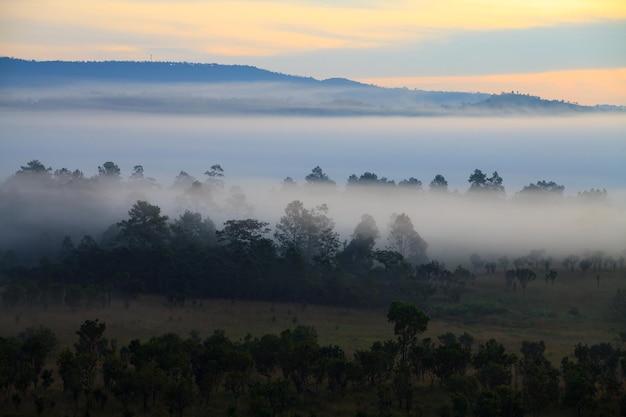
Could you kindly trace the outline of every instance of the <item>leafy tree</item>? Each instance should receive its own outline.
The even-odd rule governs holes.
[[[527,268],[523,268],[515,270],[516,277],[522,288],[524,292],[529,282],[530,282],[536,279],[536,273],[533,271]]]
[[[394,341],[389,341],[383,342],[378,341],[373,343],[369,350],[356,350],[354,355],[356,362],[360,365],[368,385],[371,387],[376,387],[380,386],[388,380],[392,373],[399,347]]]
[[[298,393],[304,392],[306,383],[313,374],[314,369],[314,365],[318,357],[319,347],[317,340],[317,333],[314,327],[299,325],[293,331],[289,330],[283,331],[280,336],[283,343],[281,366],[284,376],[292,381]]]
[[[45,174],[47,177],[52,170],[53,169],[49,167],[45,167],[45,165],[38,160],[31,160],[24,166],[20,166],[20,170],[16,172],[17,175],[38,174]]]
[[[472,403],[478,394],[478,384],[476,380],[473,376],[463,375],[458,374],[450,377],[447,381],[445,387],[446,391],[451,393],[452,407],[456,415],[460,417],[464,417],[470,408]]]
[[[470,353],[457,339],[453,333],[447,333],[438,337],[441,343],[434,351],[434,373],[439,378],[442,383],[446,384],[451,377],[456,374],[460,375],[464,374],[471,358]]]
[[[343,267],[352,272],[353,271],[358,274],[364,274],[372,267],[372,260],[371,253],[374,248],[376,241],[380,234],[375,221],[373,217],[367,214],[361,215],[361,221],[355,228],[350,241],[344,248],[338,257]]]
[[[450,272],[446,270],[445,265],[436,261],[431,261],[431,262],[417,266],[416,269],[416,281],[418,294],[425,299],[426,299],[435,294],[437,290],[441,287],[444,280],[448,279]]]
[[[250,390],[250,407],[254,415],[261,416],[277,417],[290,408],[296,401],[296,397],[295,392],[291,389],[289,381],[283,378],[280,378],[274,381],[268,381],[264,383],[252,383]]]
[[[399,301],[395,301],[390,304],[387,316],[389,322],[394,322],[394,334],[398,336],[398,340],[400,345],[401,359],[402,366],[407,364],[407,355],[409,347],[415,343],[418,334],[426,330],[429,319],[428,315],[414,305],[409,303]]]
[[[414,177],[410,177],[409,179],[402,180],[398,183],[398,187],[406,189],[411,189],[417,191],[421,191],[422,189],[422,182]]]
[[[252,357],[249,352],[239,348],[230,349],[223,360],[224,360],[227,371],[224,378],[224,385],[231,393],[236,406],[238,399],[244,392],[250,381],[251,373],[254,364]]]
[[[66,168],[62,168],[54,171],[53,177],[56,183],[63,186],[75,186],[85,181],[85,177],[83,172],[77,169],[72,171]]]
[[[151,397],[154,400],[157,396],[164,388],[166,386],[167,376],[164,370],[158,366],[154,360],[149,360],[136,368],[136,381],[133,382],[138,395],[139,395],[142,400],[143,408],[144,413],[148,408],[148,402]]]
[[[204,174],[208,177],[205,183],[209,189],[214,190],[214,189],[223,188],[224,184],[223,177],[224,179],[224,171],[220,164],[213,164]]]
[[[348,186],[359,185],[374,185],[378,184],[379,180],[377,174],[370,172],[366,172],[358,177],[353,174],[348,178],[347,184]]]
[[[248,298],[261,295],[260,289],[264,288],[263,277],[271,276],[277,260],[277,255],[274,241],[264,236],[270,232],[267,223],[252,219],[244,220],[230,220],[224,223],[224,229],[216,232],[221,246],[219,251],[223,268],[222,274],[223,278],[222,286],[227,295],[244,296]]]
[[[164,390],[164,396],[166,404],[171,415],[175,415],[178,417],[182,417],[185,409],[192,405],[195,399],[195,393],[193,385],[193,381],[186,377],[168,380]]]
[[[52,330],[43,326],[28,328],[19,334],[19,338],[21,342],[21,350],[27,362],[31,365],[33,372],[33,383],[36,388],[40,377],[47,359],[54,351],[58,345],[58,339]]]
[[[64,348],[57,354],[57,370],[63,382],[63,392],[70,392],[75,402],[77,401],[81,391],[83,389],[82,372],[81,365],[75,354],[68,348]]]
[[[334,398],[345,395],[348,383],[352,379],[355,367],[353,363],[346,358],[341,350],[342,355],[339,357],[332,357],[327,361],[325,365],[328,382],[328,388],[331,392],[332,397]]]
[[[281,187],[283,191],[292,191],[296,189],[297,189],[298,185],[296,181],[292,178],[290,177],[286,177],[281,183]]]
[[[484,193],[486,192],[490,194],[503,195],[505,191],[502,184],[503,180],[495,170],[490,178],[480,170],[476,169],[470,176],[468,180],[470,184],[469,193]]]
[[[563,405],[572,407],[576,410],[578,417],[582,417],[585,410],[594,409],[597,405],[596,396],[597,390],[593,380],[586,368],[584,364],[570,361],[568,357],[564,357],[561,363],[562,374],[565,387],[563,395]]]
[[[136,180],[138,181],[143,179],[144,177],[144,169],[142,165],[136,165],[134,167],[130,177],[131,180]]]
[[[511,381],[511,366],[518,361],[514,354],[507,354],[505,347],[494,339],[490,339],[486,344],[481,344],[478,350],[471,360],[476,370],[476,377],[483,387],[489,390],[493,390],[503,385],[509,385]]]
[[[255,243],[262,239],[267,239],[263,237],[271,231],[268,227],[269,223],[263,222],[253,219],[247,219],[245,220],[229,220],[224,223],[224,229],[217,232],[218,239],[220,243],[231,248],[236,251],[242,251],[246,252],[250,250]]]
[[[187,189],[191,187],[193,183],[197,182],[197,179],[184,171],[180,171],[180,172],[174,179],[172,186],[173,189],[183,190]]]
[[[328,208],[325,204],[310,210],[305,208],[300,200],[296,200],[287,205],[284,216],[280,220],[275,229],[275,236],[283,253],[295,250],[301,254],[308,261],[315,260],[320,263],[329,262],[335,255],[339,247],[338,233],[334,231],[334,222],[327,216]]]
[[[376,173],[366,172],[358,177],[354,174],[349,177],[347,183],[348,186],[395,186],[395,182],[384,177],[379,178]],[[412,187],[417,188],[421,187],[421,182],[412,177],[410,180],[405,180],[402,182],[402,186],[407,187]]]
[[[81,384],[86,396],[86,409],[88,413],[91,408],[92,400],[92,395],[95,382],[101,362],[102,358],[105,354],[108,342],[103,336],[106,327],[105,323],[101,323],[97,320],[86,320],[76,333],[79,337],[78,341],[75,345],[76,356],[75,357],[80,370],[80,374]]]
[[[522,394],[525,406],[536,417],[538,414],[552,405],[558,403],[559,391],[559,370],[553,367],[549,360],[544,357],[545,345],[543,341],[537,342],[533,342],[523,341],[521,350],[523,357],[519,364],[519,368],[522,375]]]
[[[494,262],[486,262],[484,265],[485,271],[490,274],[494,274],[495,273],[497,268],[497,264]]]
[[[469,177],[468,181],[470,184],[470,191],[481,191],[487,188],[487,177],[480,169],[475,169],[473,173]]]
[[[569,255],[564,259],[562,263],[563,267],[564,267],[570,270],[570,272],[573,272],[580,258],[576,255]]]
[[[400,214],[393,214],[390,219],[388,242],[389,242],[388,249],[398,252],[406,259],[415,264],[425,263],[428,259],[426,252],[428,245],[415,230],[411,219],[405,213]]]
[[[170,226],[173,237],[174,247],[179,246],[183,246],[189,250],[189,245],[193,245],[201,247],[205,247],[216,243],[216,232],[215,225],[212,220],[208,218],[202,219],[202,214],[186,210],[179,218],[174,220]]]
[[[120,180],[121,176],[121,171],[119,167],[114,163],[110,161],[106,161],[102,166],[98,166],[98,173],[100,178],[112,180]]]
[[[557,184],[553,181],[549,181],[541,180],[535,184],[531,184],[523,187],[523,189],[516,193],[516,198],[532,198],[536,197],[541,198],[545,198],[549,197],[554,198],[558,198],[562,197],[565,187]]]
[[[305,177],[306,185],[317,185],[334,186],[335,182],[329,178],[327,174],[323,172],[322,168],[318,166],[313,168],[311,173]]]
[[[282,342],[279,336],[272,334],[267,334],[259,338],[254,339],[251,344],[250,350],[253,358],[255,367],[258,372],[269,380],[271,380],[274,373],[280,363]]]
[[[608,193],[606,189],[601,189],[603,190],[591,188],[590,190],[585,190],[577,193],[577,198],[582,201],[589,203],[605,203],[609,201]]]
[[[448,183],[444,176],[437,174],[429,184],[429,188],[431,192],[444,193],[448,192]]]
[[[129,219],[117,223],[119,230],[117,240],[131,247],[136,247],[145,248],[157,245],[165,240],[168,236],[169,228],[167,223],[168,216],[161,215],[161,210],[158,206],[152,205],[145,201],[138,200],[131,208],[128,213]]]
[[[146,177],[144,174],[144,169],[142,165],[135,165],[131,174],[129,178],[129,184],[139,187],[153,187],[157,186],[155,179],[150,177]]]
[[[222,382],[228,370],[226,359],[228,355],[235,347],[225,334],[223,330],[215,330],[213,334],[205,340],[198,349],[193,350],[191,358],[192,369],[195,381],[201,396],[207,403],[212,392],[216,390]]]

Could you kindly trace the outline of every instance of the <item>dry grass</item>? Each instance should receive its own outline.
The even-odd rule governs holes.
[[[143,296],[127,309],[116,303],[107,308],[72,311],[62,307],[4,310],[0,310],[0,336],[14,336],[27,327],[43,325],[52,329],[59,338],[61,346],[71,346],[77,339],[75,332],[86,319],[97,319],[107,324],[106,337],[117,340],[120,347],[135,339],[143,340],[170,332],[186,337],[193,331],[206,338],[216,329],[223,329],[232,340],[240,340],[248,334],[257,337],[269,333],[277,334],[298,324],[315,326],[321,345],[337,344],[350,354],[357,349],[367,349],[373,342],[394,338],[391,324],[386,321],[386,309],[367,310],[325,306],[246,301],[212,300],[193,300],[184,307],[171,308],[165,305],[163,297]],[[626,331],[626,322],[614,320],[609,306],[618,288],[626,288],[626,274],[622,271],[603,273],[598,287],[593,273],[562,273],[552,288],[540,280],[531,283],[526,291],[506,292],[501,274],[478,276],[457,307],[483,305],[506,307],[506,313],[486,315],[469,314],[433,318],[422,337],[434,338],[448,331],[459,335],[466,331],[474,336],[476,345],[494,337],[511,351],[518,353],[523,340],[536,341],[542,340],[546,343],[548,356],[557,366],[563,356],[572,355],[576,343],[589,344],[609,342],[620,346],[619,331]],[[323,396],[310,399],[302,406],[324,416],[354,415],[355,410],[376,410],[377,398],[375,393],[365,390],[351,390],[343,401],[334,402]],[[419,385],[416,405],[424,416],[436,416],[441,406],[449,401],[440,389]],[[197,406],[189,410],[189,415],[224,415],[230,401],[226,392],[216,396],[210,408]],[[60,402],[52,416],[73,411],[71,404],[59,397]],[[553,409],[548,415],[558,417],[571,414],[567,410]],[[167,416],[167,411],[159,407],[144,415]],[[8,399],[0,407],[9,412],[12,408]],[[244,416],[247,405],[241,404],[241,411]],[[111,415],[96,411],[93,416]]]
[[[223,329],[232,340],[239,340],[249,334],[255,337],[270,333],[279,333],[298,324],[315,326],[321,344],[337,344],[348,352],[369,347],[373,342],[393,338],[392,326],[386,321],[386,311],[382,309],[373,310],[353,309],[340,307],[261,302],[253,301],[204,300],[188,301],[185,307],[170,308],[165,305],[163,296],[144,296],[126,309],[115,303],[109,308],[83,309],[73,312],[64,307],[6,310],[0,311],[0,336],[15,335],[28,326],[44,325],[51,328],[58,336],[62,346],[69,346],[76,341],[75,332],[86,319],[98,319],[107,324],[106,336],[110,339],[116,339],[120,347],[135,339],[146,340],[153,336],[173,332],[185,337],[196,330],[202,338],[209,336],[215,329]],[[626,330],[624,323],[611,319],[610,303],[618,288],[626,288],[626,274],[622,271],[602,273],[599,287],[592,272],[583,275],[579,272],[561,274],[553,286],[546,286],[542,278],[530,284],[524,294],[520,288],[515,292],[505,290],[501,274],[478,276],[461,303],[479,305],[485,302],[507,308],[507,314],[478,316],[466,315],[432,319],[423,337],[434,337],[449,331],[458,334],[468,332],[474,336],[476,343],[482,343],[493,337],[514,352],[519,351],[522,340],[545,341],[548,353],[556,360],[571,354],[576,343],[589,344],[604,342],[619,344],[619,332]]]

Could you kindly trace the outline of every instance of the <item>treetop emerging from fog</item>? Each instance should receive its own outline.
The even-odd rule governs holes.
[[[91,177],[77,169],[47,167],[41,160],[30,160],[3,182],[0,188],[0,227],[3,231],[0,246],[1,250],[35,248],[38,252],[53,254],[64,236],[73,236],[76,240],[88,233],[98,244],[125,245],[147,247],[168,233],[173,240],[188,236],[206,243],[220,241],[225,243],[248,234],[250,242],[259,242],[260,233],[267,234],[263,239],[274,239],[279,254],[299,253],[306,262],[328,263],[340,254],[356,268],[362,258],[373,251],[378,251],[375,258],[384,264],[394,264],[394,252],[412,264],[420,264],[435,255],[483,251],[509,253],[515,248],[544,247],[574,252],[591,246],[618,253],[623,242],[613,224],[619,224],[624,214],[612,207],[606,189],[583,190],[571,198],[564,195],[564,186],[550,180],[540,180],[524,187],[507,200],[504,178],[495,170],[489,177],[480,168],[468,173],[467,190],[450,190],[445,175],[435,174],[426,189],[416,177],[396,181],[369,171],[349,176],[343,187],[318,165],[305,175],[303,185],[288,177],[281,183],[234,183],[221,165],[213,163],[198,178],[182,169],[169,185],[159,185],[139,163],[127,174],[114,161],[104,161]],[[587,209],[592,202],[595,206],[593,213]]]

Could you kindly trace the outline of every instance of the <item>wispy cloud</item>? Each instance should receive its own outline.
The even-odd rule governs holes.
[[[493,0],[388,1],[270,0],[203,1],[193,0],[170,1],[162,0],[24,0],[0,0],[0,55],[32,59],[107,60],[147,60],[213,62],[256,65],[282,72],[324,78],[338,76],[357,78],[530,73],[563,70],[613,68],[626,67],[626,52],[621,44],[626,35],[626,3],[618,0],[512,0],[504,2]]]

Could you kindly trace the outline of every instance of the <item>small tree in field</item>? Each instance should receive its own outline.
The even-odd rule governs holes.
[[[402,365],[406,364],[408,348],[415,342],[418,334],[426,330],[429,319],[428,315],[414,305],[406,302],[396,301],[391,303],[387,316],[389,322],[394,322],[394,332],[398,337],[402,355]]]

